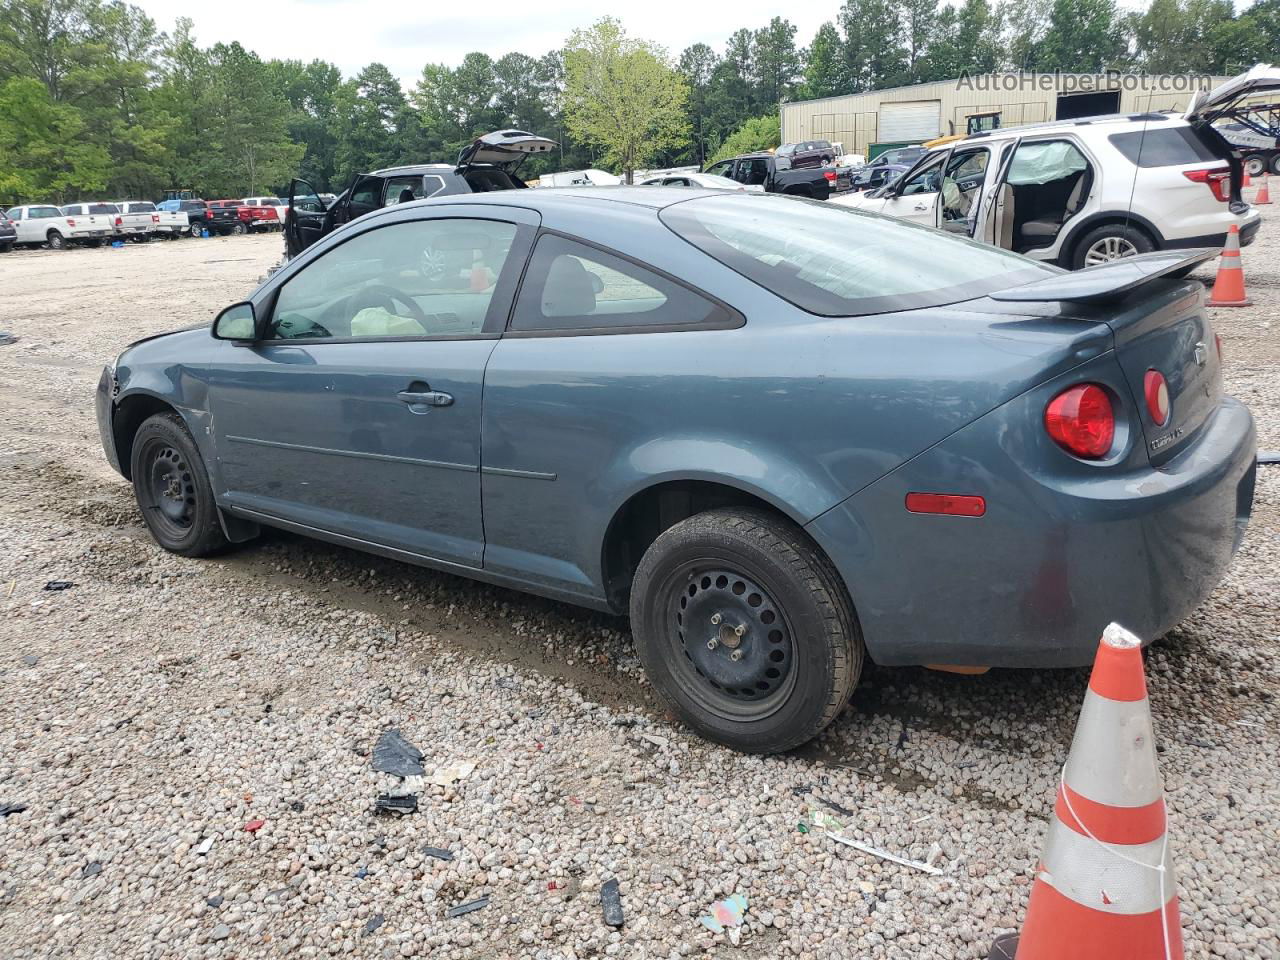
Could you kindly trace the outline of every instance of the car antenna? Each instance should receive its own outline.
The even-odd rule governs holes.
[[[1136,183],[1140,172],[1146,135],[1150,121],[1148,116],[1144,114],[1143,124],[1140,137],[1138,153],[1134,163],[1133,176],[1128,204],[1125,212],[1124,233],[1127,236],[1131,218],[1134,198],[1136,191]]]

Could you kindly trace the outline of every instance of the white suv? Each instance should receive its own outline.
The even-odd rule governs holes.
[[[1186,113],[1098,117],[983,132],[935,147],[894,183],[868,193],[834,198],[829,202],[919,222],[1074,269],[1156,249],[1222,246],[1231,224],[1239,226],[1241,244],[1251,243],[1261,223],[1261,213],[1240,198],[1241,168],[1239,157],[1213,125],[1224,109],[1253,94],[1280,88],[1280,69],[1261,65],[1207,94],[1197,94]]]

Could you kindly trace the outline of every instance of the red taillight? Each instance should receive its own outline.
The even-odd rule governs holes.
[[[830,182],[836,181],[837,177],[836,172],[832,171],[824,171],[824,177]]]
[[[160,218],[158,214],[152,214],[151,219],[153,223],[160,223]]]
[[[980,496],[931,493],[909,493],[906,497],[905,504],[908,511],[915,513],[926,513],[973,517],[983,517],[986,508],[985,499]]]
[[[67,217],[67,223],[69,227],[75,227],[76,222],[73,218]]]
[[[117,216],[114,221],[114,226],[122,226],[122,217]]]
[[[1144,374],[1144,394],[1148,410],[1156,425],[1162,426],[1167,422],[1169,415],[1169,396],[1167,383],[1163,375],[1158,370],[1150,369]]]
[[[1230,174],[1229,169],[1221,168],[1205,168],[1202,169],[1183,171],[1184,177],[1193,182],[1207,184],[1217,200],[1225,203],[1228,199]]]
[[[1114,440],[1115,420],[1113,408],[1107,392],[1097,384],[1079,384],[1063,391],[1051,400],[1046,409],[1044,418],[1046,429],[1052,439],[1067,451],[1081,458],[1100,459],[1110,451]]]

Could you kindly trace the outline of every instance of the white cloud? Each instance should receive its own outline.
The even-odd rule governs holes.
[[[322,59],[335,63],[349,76],[371,61],[383,62],[408,86],[414,85],[425,63],[440,61],[455,66],[467,52],[478,50],[496,57],[514,51],[539,56],[562,45],[574,28],[587,26],[602,14],[520,0],[491,0],[473,5],[373,3],[350,0],[279,0],[271,3],[231,0],[199,5],[189,0],[131,0],[154,18],[160,30],[171,31],[176,17],[187,16],[193,19],[197,41],[202,45],[236,40],[264,58]],[[759,28],[775,16],[788,17],[797,28],[797,47],[807,45],[822,20],[836,17],[840,3],[830,0],[801,11],[786,8],[776,0],[741,0],[728,9],[701,2],[682,6],[644,5],[620,15],[629,34],[665,45],[674,59],[688,45],[702,41],[721,53],[730,33],[741,27]]]

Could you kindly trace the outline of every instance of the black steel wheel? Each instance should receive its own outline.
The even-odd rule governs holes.
[[[145,421],[134,437],[131,459],[131,474],[137,500],[147,526],[158,544],[169,551],[188,556],[202,556],[223,548],[227,543],[218,516],[207,474],[200,454],[181,419],[175,414],[157,414]]]
[[[657,538],[641,560],[632,586],[631,616],[638,652],[654,687],[687,724],[706,737],[745,752],[772,753],[796,747],[827,727],[847,702],[861,669],[862,641],[848,594],[835,569],[802,530],[780,517],[761,510],[725,508],[702,513],[674,525]]]

